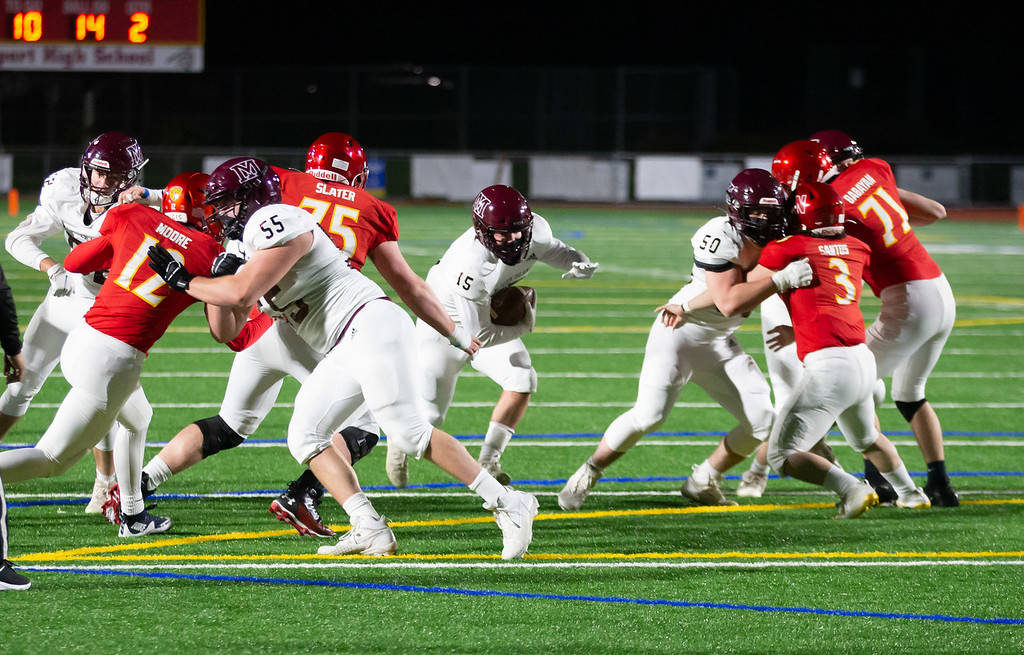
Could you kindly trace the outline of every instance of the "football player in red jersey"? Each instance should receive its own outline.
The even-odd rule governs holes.
[[[34,313],[24,335],[24,378],[7,386],[0,398],[0,440],[27,411],[28,406],[56,365],[68,334],[79,325],[103,283],[103,271],[86,276],[68,273],[61,264],[44,250],[47,238],[61,233],[70,247],[98,236],[106,211],[131,192],[133,197],[145,197],[144,203],[159,205],[160,191],[134,185],[147,161],[136,138],[117,131],[108,131],[97,136],[86,146],[78,166],[60,169],[47,177],[40,190],[38,206],[6,236],[5,245],[11,256],[29,268],[44,272],[50,280],[50,289]],[[112,447],[118,425],[93,448],[96,461],[96,474],[91,497],[85,508],[85,513],[99,513],[115,480]]]
[[[869,245],[873,254],[863,277],[881,301],[880,313],[867,332],[867,345],[875,356],[879,378],[892,377],[891,395],[896,406],[911,426],[927,467],[928,475],[925,491],[934,506],[956,507],[960,503],[946,471],[941,425],[925,394],[927,378],[937,362],[955,321],[955,302],[951,288],[941,270],[915,235],[911,226],[927,224],[945,217],[945,210],[940,203],[898,187],[890,166],[882,159],[864,158],[862,148],[847,135],[836,130],[828,130],[812,135],[812,141],[820,143],[839,172],[837,176],[822,172],[822,164],[806,162],[802,174],[798,166],[790,167],[790,175],[805,178],[823,173],[844,200],[847,232]],[[885,502],[893,500],[893,493],[869,461],[865,461],[865,473]]]
[[[122,495],[119,536],[133,537],[166,531],[171,523],[169,518],[153,516],[146,511],[140,488],[142,453],[152,412],[139,385],[142,364],[151,346],[182,311],[196,301],[187,294],[173,291],[146,265],[148,248],[160,243],[194,270],[210,271],[222,246],[202,228],[204,221],[177,222],[148,207],[133,204],[116,206],[107,212],[98,237],[74,247],[63,263],[66,270],[82,274],[109,269],[109,274],[80,326],[70,333],[61,354],[61,367],[71,387],[48,429],[34,447],[0,453],[0,473],[8,482],[59,475],[68,469],[102,437],[116,419],[127,429],[115,442],[115,466]]]
[[[875,427],[873,391],[876,382],[875,359],[865,344],[864,322],[859,307],[862,275],[872,254],[867,245],[844,232],[844,202],[830,185],[818,182],[798,183],[794,192],[794,209],[803,231],[768,244],[761,253],[758,265],[748,277],[749,282],[732,288],[739,311],[752,311],[764,297],[758,283],[797,259],[806,258],[814,271],[816,284],[782,294],[793,321],[798,355],[805,367],[795,391],[779,410],[769,439],[768,458],[776,472],[828,488],[840,496],[837,518],[855,518],[879,501],[874,489],[810,449],[824,437],[833,422],[837,422],[849,445],[872,461],[897,493],[896,505],[903,508],[930,508],[930,502],[922,490],[915,487],[893,444]]]
[[[332,131],[317,138],[307,151],[306,172],[271,167],[280,179],[282,203],[302,207],[311,213],[353,268],[360,271],[368,257],[407,306],[445,336],[455,346],[474,354],[480,343],[456,327],[425,282],[410,267],[399,250],[397,216],[393,207],[364,190],[368,174],[366,155],[359,143],[349,135]],[[323,357],[295,335],[294,331],[285,321],[273,321],[265,314],[255,309],[241,334],[228,345],[237,351],[219,414],[194,422],[180,431],[145,467],[145,493],[151,493],[162,482],[213,454],[235,447],[256,431],[272,407],[286,376],[303,381]],[[330,537],[335,533],[321,521],[318,509],[324,490],[309,469],[270,504],[272,514],[295,527],[302,535]],[[334,438],[341,456],[353,461],[368,453],[377,440],[379,429],[373,417],[366,413],[352,417]]]

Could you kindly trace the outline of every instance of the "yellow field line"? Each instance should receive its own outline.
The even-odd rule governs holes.
[[[16,558],[19,562],[70,560],[83,558],[87,556],[222,541],[257,539],[295,534],[289,529],[252,532],[239,532],[155,540],[105,546],[87,547],[65,550],[27,554]],[[740,512],[760,512],[799,509],[819,509],[833,507],[832,503],[801,503],[797,504],[760,504],[729,506],[696,506],[634,510],[617,510],[539,514],[535,521],[643,516],[658,516],[696,514],[710,514]],[[494,519],[488,516],[451,519],[419,520],[391,522],[392,528],[452,526],[489,523]],[[963,505],[1024,504],[1024,499],[988,499],[984,500],[962,500]],[[349,526],[333,525],[332,529],[339,532],[348,530]]]
[[[718,560],[737,559],[741,560],[854,559],[895,559],[926,558],[949,559],[1010,557],[1017,558],[1024,557],[1024,551],[903,551],[887,552],[883,551],[855,552],[851,551],[765,552],[724,551],[720,552],[654,552],[632,553],[617,552],[599,553],[526,553],[524,560],[628,560]],[[85,555],[50,558],[44,561],[197,562],[244,562],[286,560],[313,560],[336,559],[340,556],[310,553],[280,553],[261,555],[172,555],[168,554],[91,556]],[[420,554],[412,553],[387,556],[391,560],[422,561],[493,560],[501,559],[499,554],[452,553],[448,554]],[[362,555],[347,555],[341,557],[348,559],[379,561],[381,557]],[[40,561],[29,557],[12,558],[17,562]]]

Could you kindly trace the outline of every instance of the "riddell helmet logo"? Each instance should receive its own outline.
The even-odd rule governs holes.
[[[484,212],[491,202],[487,197],[480,193],[474,201],[473,210],[474,215],[475,215],[482,219],[484,214]]]
[[[260,168],[255,160],[251,159],[247,159],[231,165],[230,168],[236,175],[240,184],[259,177],[260,172]]]

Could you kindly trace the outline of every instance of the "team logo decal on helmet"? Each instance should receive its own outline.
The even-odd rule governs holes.
[[[482,190],[473,201],[473,223],[477,239],[502,262],[508,265],[518,264],[527,254],[532,236],[533,214],[525,198],[514,188],[503,185],[493,185]],[[512,240],[517,234],[518,238]]]
[[[816,182],[803,182],[798,185],[794,193],[794,211],[803,228],[818,236],[829,236],[844,234],[844,207],[842,199],[834,189],[827,184]]]

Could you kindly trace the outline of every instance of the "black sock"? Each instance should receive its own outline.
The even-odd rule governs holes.
[[[864,458],[864,464],[865,478],[873,488],[880,484],[886,482],[880,471],[877,468],[870,460]]]
[[[933,485],[944,486],[948,484],[949,480],[944,460],[927,463],[927,473],[928,483]]]
[[[295,481],[295,485],[304,490],[315,490],[323,492],[324,488],[313,472],[309,468]]]

